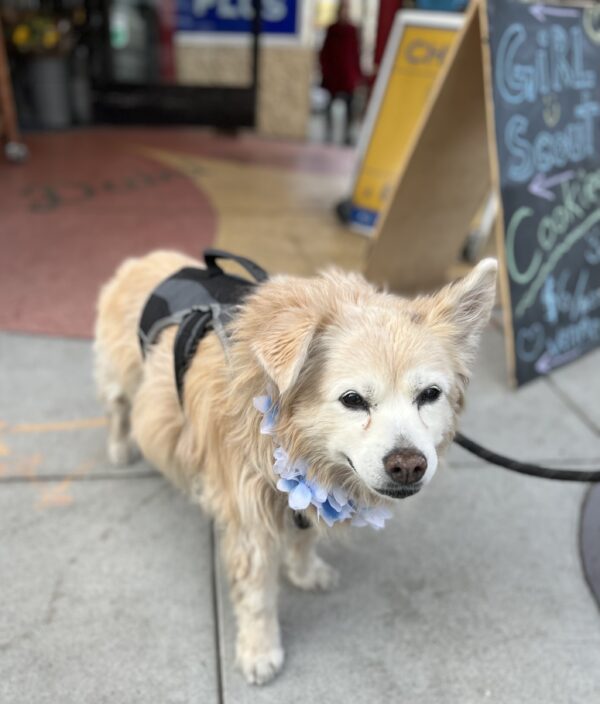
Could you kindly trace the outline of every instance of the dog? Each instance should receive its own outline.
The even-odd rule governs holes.
[[[220,549],[228,576],[237,625],[236,660],[248,682],[261,685],[277,675],[284,662],[277,612],[277,593],[280,570],[300,590],[326,590],[336,585],[337,573],[315,553],[315,542],[327,530],[339,531],[353,519],[382,525],[385,507],[422,489],[433,477],[440,457],[453,439],[480,336],[489,319],[495,299],[497,262],[485,258],[463,279],[442,288],[439,292],[410,300],[379,290],[359,275],[332,269],[312,278],[278,275],[253,287],[229,324],[227,350],[215,332],[209,332],[200,342],[188,366],[181,401],[174,382],[173,347],[177,326],[166,327],[144,359],[137,336],[141,312],[150,293],[167,277],[184,267],[203,267],[200,261],[173,251],[158,251],[124,262],[100,292],[95,333],[95,379],[108,416],[108,456],[115,465],[129,462],[137,451],[211,515],[220,531]]]

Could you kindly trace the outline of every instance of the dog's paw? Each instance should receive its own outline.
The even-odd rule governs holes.
[[[237,658],[238,665],[242,671],[248,683],[256,685],[261,685],[265,684],[274,678],[281,671],[284,661],[284,649],[278,646],[263,652],[254,650],[238,649]]]
[[[136,461],[139,457],[139,451],[135,443],[129,439],[119,441],[109,441],[107,448],[108,456],[110,462],[113,466],[122,467],[130,464]]]
[[[300,589],[308,591],[328,591],[336,587],[339,581],[339,572],[319,557],[315,555],[314,559],[311,560],[309,568],[300,573],[297,569],[290,567],[287,573],[289,581],[295,586]]]

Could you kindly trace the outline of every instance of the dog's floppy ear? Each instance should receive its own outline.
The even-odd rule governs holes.
[[[253,347],[255,354],[265,371],[278,387],[280,394],[285,393],[295,382],[307,356],[310,344],[316,331],[316,322],[302,314],[301,309],[283,310],[265,324],[265,329],[259,340],[255,340]]]
[[[291,278],[286,281],[277,282],[277,286],[273,286],[271,293],[275,295],[263,298],[255,308],[257,313],[261,312],[261,329],[251,340],[251,347],[256,357],[267,374],[276,385],[281,395],[285,393],[295,382],[307,357],[310,345],[316,332],[322,316],[321,303],[313,290],[298,291]],[[275,304],[277,308],[273,311]]]
[[[465,367],[470,366],[478,345],[484,327],[488,323],[495,300],[498,262],[492,258],[485,258],[466,277],[443,288],[429,299],[430,306],[428,319],[440,334],[451,339]]]

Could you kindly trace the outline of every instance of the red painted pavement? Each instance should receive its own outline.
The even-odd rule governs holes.
[[[189,129],[108,129],[32,135],[26,139],[32,155],[26,164],[16,166],[0,161],[0,329],[81,337],[91,336],[97,290],[123,258],[159,247],[173,247],[196,255],[215,240],[218,216],[205,194],[185,176],[134,152],[137,147],[150,147],[246,163],[265,164],[308,171],[337,173],[350,167],[351,154],[317,146],[264,140],[251,135],[235,138],[220,136],[209,131]]]

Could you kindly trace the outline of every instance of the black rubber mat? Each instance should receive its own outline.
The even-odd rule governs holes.
[[[580,540],[583,565],[587,580],[600,607],[600,484],[595,484],[590,489],[585,499],[582,511]]]

